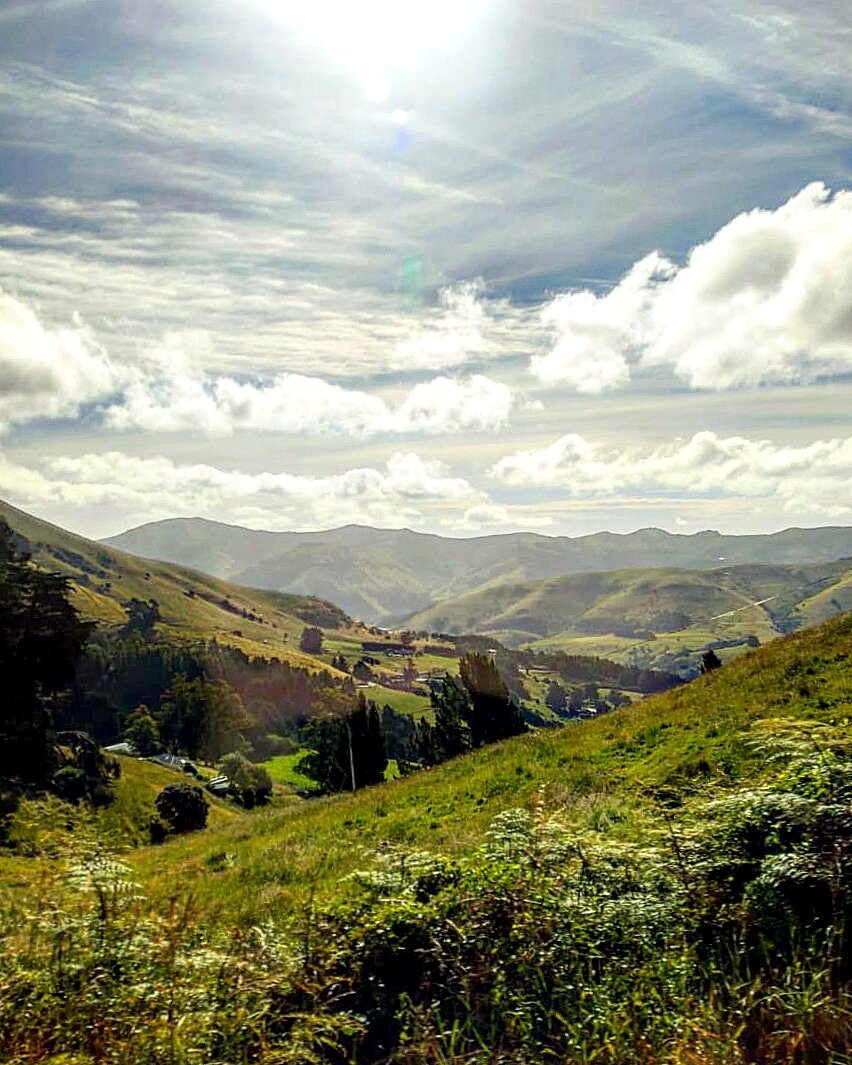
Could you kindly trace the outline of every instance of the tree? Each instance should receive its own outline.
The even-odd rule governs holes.
[[[243,733],[249,726],[250,722],[239,696],[225,681],[209,681],[199,677],[191,680],[180,674],[174,680],[170,688],[163,694],[158,722],[161,735],[172,748],[184,752],[190,757],[215,762],[225,753],[239,749],[245,745]]]
[[[499,741],[526,732],[527,727],[519,708],[511,699],[507,688],[490,656],[478,652],[474,652],[461,657],[459,664],[461,681],[470,696],[471,710],[468,720],[472,748]]]
[[[322,652],[323,640],[323,636],[322,632],[319,628],[312,626],[308,626],[303,631],[300,639],[299,648],[303,652],[314,655]]]
[[[552,681],[545,697],[545,702],[548,707],[556,713],[561,714],[565,711],[568,699],[568,693],[562,685],[555,681]]]
[[[124,634],[138,633],[146,640],[153,634],[155,625],[161,620],[159,605],[155,599],[144,601],[134,597],[127,603],[126,608],[128,619],[124,627]]]
[[[157,723],[146,706],[142,704],[135,709],[128,717],[124,730],[124,739],[133,746],[137,753],[143,757],[147,757],[156,753],[162,749],[162,743]]]
[[[268,771],[264,767],[256,765],[237,752],[233,752],[223,757],[219,766],[220,772],[229,779],[231,792],[235,799],[248,809],[268,803],[273,789],[273,783]]]
[[[200,787],[184,783],[167,785],[156,797],[155,805],[160,818],[167,823],[175,834],[206,828],[209,806]]]
[[[375,704],[367,702],[360,692],[355,708],[345,715],[317,720],[311,724],[309,741],[314,749],[299,762],[299,769],[317,782],[324,791],[333,792],[359,789],[382,781],[388,763],[380,716]]]
[[[701,654],[701,660],[699,669],[702,674],[708,673],[721,667],[723,663],[712,648]]]
[[[13,532],[5,521],[0,518],[0,672],[3,678],[3,695],[0,701],[0,778],[19,778],[30,783],[45,784],[51,779],[57,763],[52,734],[51,701],[72,684],[76,665],[94,625],[82,621],[68,598],[69,580],[57,574],[41,572],[30,564],[28,555],[19,551]]]
[[[456,678],[448,675],[439,691],[431,693],[430,699],[434,713],[433,735],[431,738],[432,754],[437,764],[459,755],[470,749],[472,744],[470,724],[473,714],[473,708],[469,692]]]

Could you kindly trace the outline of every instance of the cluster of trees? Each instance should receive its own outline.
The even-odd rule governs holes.
[[[447,676],[440,690],[432,692],[430,696],[434,715],[434,724],[421,718],[411,744],[413,762],[428,766],[436,765],[467,751],[524,733],[527,729],[521,710],[512,698],[506,683],[490,655],[474,652],[461,657],[459,664],[459,678]]]
[[[612,690],[606,698],[602,698],[597,684],[592,682],[568,688],[557,681],[552,681],[545,696],[545,702],[550,709],[561,716],[575,716],[585,705],[592,704],[597,712],[606,712],[629,703],[629,698],[618,691]]]
[[[61,738],[56,733],[55,711],[73,682],[76,668],[93,625],[82,620],[69,600],[69,581],[60,575],[42,572],[32,565],[19,540],[5,521],[0,520],[0,669],[5,687],[0,705],[0,781],[51,788],[77,798],[106,786],[113,769],[104,758],[92,757],[93,745],[75,733]]]
[[[299,649],[304,652],[312,655],[321,653],[323,648],[323,633],[318,627],[312,626],[307,626],[303,631],[300,638]]]
[[[384,731],[376,703],[367,701],[360,692],[353,709],[311,721],[306,728],[306,741],[312,749],[299,763],[299,770],[316,781],[322,791],[330,793],[359,789],[383,781],[388,762]]]

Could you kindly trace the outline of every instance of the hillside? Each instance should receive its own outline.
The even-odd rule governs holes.
[[[461,853],[479,840],[493,817],[510,806],[534,804],[542,795],[548,809],[559,809],[581,833],[603,831],[619,840],[638,840],[657,831],[659,788],[690,795],[698,788],[730,785],[767,771],[763,748],[749,739],[768,733],[786,719],[837,726],[848,739],[852,714],[852,613],[820,626],[751,651],[713,673],[595,720],[577,722],[560,729],[539,731],[476,751],[437,767],[360,792],[306,801],[224,821],[219,816],[208,830],[172,840],[164,847],[142,847],[127,854],[136,875],[152,898],[169,897],[176,879],[221,921],[281,915],[302,904],[308,893],[318,888],[324,896],[351,890],[344,877],[365,862],[368,851],[387,843]],[[138,795],[153,783],[173,778],[169,771],[124,759],[127,794]],[[234,857],[231,866],[212,879],[205,870],[205,859],[223,850]],[[20,860],[0,856],[0,886],[9,886],[22,872]]]
[[[470,632],[488,635],[509,645],[545,649],[558,648],[574,654],[603,654],[618,660],[675,671],[693,668],[698,651],[710,646],[740,651],[756,641],[762,643],[852,609],[852,561],[848,560],[803,566],[742,565],[702,571],[669,568],[572,575],[547,580],[500,584],[436,605],[407,619],[408,626],[452,633]]]
[[[103,623],[119,623],[126,620],[125,604],[132,598],[155,599],[159,605],[164,631],[179,639],[214,638],[222,644],[237,647],[249,654],[277,658],[312,669],[329,667],[297,649],[305,625],[319,625],[331,633],[349,637],[361,635],[361,631],[341,609],[320,599],[241,587],[189,568],[144,560],[116,549],[91,541],[43,521],[0,501],[0,515],[19,536],[36,564],[71,578],[72,600],[84,616]]]
[[[358,526],[306,533],[257,531],[197,518],[178,518],[146,524],[103,541],[138,555],[200,568],[218,577],[258,587],[329,598],[353,616],[374,623],[391,625],[438,602],[491,584],[534,580],[574,573],[666,566],[690,569],[709,569],[724,561],[730,566],[753,564],[805,565],[852,557],[852,527],[789,529],[771,535],[727,536],[711,530],[682,536],[652,528],[621,535],[607,532],[577,537],[550,537],[529,533],[507,534],[460,539],[417,533],[407,529],[387,530]]]
[[[78,1060],[167,1060],[177,1041],[186,1059],[372,1065],[394,1061],[493,1064],[495,1046],[507,1062],[598,1060],[617,1065],[760,1061],[807,1065],[846,1059],[849,981],[842,951],[849,913],[849,870],[835,860],[851,840],[841,801],[849,802],[852,617],[846,616],[754,651],[693,683],[597,720],[507,741],[425,772],[357,793],[226,819],[218,813],[208,829],[126,853],[123,865],[91,858],[91,829],[75,836],[72,816],[39,856],[0,856],[0,1045],[10,1060],[43,1060],[60,1053]],[[126,773],[134,795],[152,786],[133,767]]]

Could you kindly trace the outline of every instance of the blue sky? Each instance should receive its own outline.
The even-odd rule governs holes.
[[[570,0],[437,0],[421,3],[264,0],[5,0],[0,21],[0,495],[91,536],[154,518],[190,513],[269,528],[319,528],[355,521],[464,535],[526,528],[559,534],[660,525],[684,532],[710,527],[739,532],[852,521],[852,247],[850,29],[841,3],[707,3],[685,13],[683,4]]]

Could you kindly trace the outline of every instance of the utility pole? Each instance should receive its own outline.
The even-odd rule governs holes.
[[[348,744],[352,791],[355,792],[356,788],[355,770],[354,761],[352,741],[351,722],[350,717],[347,716],[346,721],[346,725]]]

